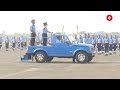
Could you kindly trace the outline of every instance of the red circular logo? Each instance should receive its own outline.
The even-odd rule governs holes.
[[[107,15],[106,19],[109,21],[111,21],[113,19],[112,15]]]

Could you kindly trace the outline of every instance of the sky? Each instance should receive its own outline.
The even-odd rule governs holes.
[[[63,25],[64,27],[64,31],[69,34],[72,33],[76,33],[77,31],[77,24],[78,26],[78,31],[95,32],[101,31],[110,32],[120,32],[120,11],[0,11],[0,33],[5,30],[6,34],[14,34],[15,32],[18,33],[30,33],[31,20],[34,19],[36,20],[36,28],[37,32],[40,32],[42,30],[43,26],[43,22],[47,22],[48,24],[48,30],[52,32],[58,32],[62,31]],[[111,21],[107,21],[106,16],[109,15],[110,13],[113,17],[113,20]]]

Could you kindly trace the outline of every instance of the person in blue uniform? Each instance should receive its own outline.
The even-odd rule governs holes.
[[[24,47],[27,47],[27,37],[24,37],[23,44]]]
[[[19,36],[17,39],[17,47],[19,50],[20,46],[20,41],[21,43],[20,38]]]
[[[107,56],[109,52],[109,39],[107,33],[104,40],[105,46],[105,55]]]
[[[94,45],[94,49],[95,51],[96,43],[96,39],[94,35],[92,35],[92,39],[91,39],[93,47]]]
[[[0,50],[2,48],[2,44],[3,40],[1,36],[0,38]]]
[[[89,33],[88,32],[86,44],[92,44],[92,40]]]
[[[79,43],[83,43],[83,38],[81,34],[79,38]]]
[[[87,35],[86,33],[84,34],[83,43],[87,44],[87,38],[88,40]]]
[[[31,20],[32,26],[30,28],[31,34],[31,38],[30,42],[31,46],[34,46],[35,44],[36,30],[35,25],[35,20],[33,20],[35,19]]]
[[[100,35],[99,35],[96,41],[98,50],[98,54],[101,54],[101,50],[102,40]]]
[[[118,40],[117,36],[115,34],[115,37],[113,39],[113,45],[114,53],[116,53],[117,46]]]
[[[103,54],[105,50],[105,48],[104,40],[105,36],[103,34],[101,38],[102,40],[101,51]]]
[[[13,37],[12,42],[12,47],[13,51],[14,51],[16,44],[16,39],[17,38]]]
[[[47,25],[48,25],[46,21],[45,23],[43,23],[44,26],[42,34],[43,46],[47,46],[47,43],[48,37],[47,33],[53,33],[49,31],[48,32]]]
[[[21,43],[20,41],[21,45],[21,48],[23,48],[24,37],[22,35],[20,39]]]
[[[119,50],[120,53],[120,36],[118,36],[118,40]]]
[[[6,51],[8,51],[9,47],[9,37],[7,36],[5,40]]]
[[[111,56],[112,53],[112,49],[113,41],[112,34],[109,39],[109,53]]]

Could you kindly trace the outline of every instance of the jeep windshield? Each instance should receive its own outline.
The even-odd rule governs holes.
[[[69,44],[73,43],[69,40],[71,39],[66,35],[60,35],[62,34],[58,35],[57,34],[57,39],[61,40],[65,43]]]

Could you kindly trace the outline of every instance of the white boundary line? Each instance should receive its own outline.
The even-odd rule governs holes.
[[[6,75],[0,76],[0,78],[6,78],[12,76],[13,76],[24,73],[32,71],[37,71],[39,69],[37,68],[30,68],[26,69],[22,71],[14,73],[13,73]]]

